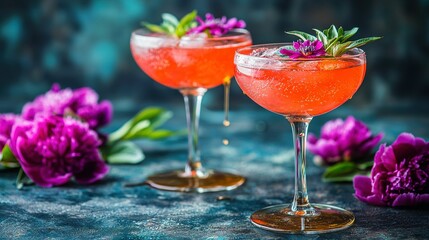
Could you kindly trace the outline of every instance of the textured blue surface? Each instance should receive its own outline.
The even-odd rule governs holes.
[[[183,167],[186,156],[186,138],[167,142],[141,143],[146,152],[146,159],[142,164],[132,165],[112,166],[107,177],[95,185],[83,186],[71,183],[62,187],[46,189],[35,186],[29,186],[20,191],[16,190],[14,182],[17,171],[0,170],[0,239],[425,239],[429,234],[429,209],[397,209],[374,207],[360,202],[353,197],[353,188],[351,184],[328,184],[320,181],[323,169],[315,166],[309,159],[308,176],[310,200],[314,202],[331,204],[354,211],[356,222],[351,228],[335,233],[304,236],[275,234],[258,229],[252,225],[248,219],[252,212],[265,206],[292,201],[293,175],[293,155],[290,130],[287,122],[280,117],[262,110],[258,111],[236,111],[231,114],[232,125],[227,129],[221,127],[222,112],[203,109],[201,136],[203,157],[207,168],[225,168],[234,170],[248,177],[246,184],[233,191],[203,194],[167,192],[155,190],[145,186],[133,187],[125,187],[124,184],[143,181],[148,175],[170,169]],[[392,141],[400,131],[408,131],[428,139],[427,118],[419,118],[370,115],[361,117],[374,132],[383,131],[387,134],[383,141]],[[318,133],[321,125],[327,120],[339,116],[345,117],[348,109],[341,109],[327,115],[315,118],[310,126],[310,131]],[[171,124],[185,126],[182,109],[174,109],[176,115]],[[220,145],[224,137],[229,137],[231,145],[227,146]],[[228,197],[221,201],[216,199],[220,196]]]

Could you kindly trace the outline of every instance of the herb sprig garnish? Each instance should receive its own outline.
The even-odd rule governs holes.
[[[163,22],[159,25],[144,22],[141,24],[151,31],[157,33],[161,33],[173,36],[180,38],[185,35],[192,28],[196,27],[197,23],[195,20],[197,16],[197,11],[195,10],[182,17],[179,21],[174,15],[167,13],[163,13],[162,16]]]
[[[224,16],[221,18],[215,18],[213,14],[209,13],[206,14],[204,19],[198,16],[196,9],[179,20],[175,16],[171,14],[167,13],[162,14],[163,22],[159,25],[152,24],[145,22],[141,24],[151,31],[156,33],[160,33],[180,38],[186,35],[191,34],[196,34],[205,33],[209,37],[219,37],[224,35],[234,29],[244,28],[247,24],[242,20],[235,18],[228,18]]]
[[[303,42],[299,42],[292,47],[290,46],[281,50],[280,49],[280,54],[288,56],[292,58],[297,58],[298,54],[301,57],[316,57],[312,53],[312,49],[317,49],[310,46],[315,46],[319,41],[323,44],[323,48],[325,52],[324,56],[338,57],[350,50],[354,48],[362,46],[368,43],[382,38],[380,37],[369,37],[356,40],[348,40],[357,33],[358,29],[359,28],[355,27],[350,30],[344,30],[341,26],[337,29],[333,24],[327,29],[323,30],[313,29],[316,33],[316,36],[311,34],[300,31],[288,31],[285,33],[292,35],[298,36]]]

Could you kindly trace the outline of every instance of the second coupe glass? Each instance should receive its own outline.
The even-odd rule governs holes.
[[[237,49],[251,44],[251,38],[249,32],[243,29],[234,30],[224,36],[207,38],[200,35],[195,36],[191,35],[185,36],[180,39],[163,34],[151,33],[141,29],[133,32],[131,38],[131,48],[133,56],[140,68],[154,80],[163,85],[180,91],[184,97],[188,129],[188,137],[189,151],[187,164],[183,170],[175,170],[149,176],[146,182],[152,187],[164,190],[191,192],[208,192],[234,189],[244,183],[244,177],[230,173],[208,170],[202,166],[198,144],[198,132],[200,112],[202,97],[208,89],[224,84],[228,84],[234,72],[233,54]]]
[[[283,58],[277,55],[280,48],[291,45],[285,44],[271,44],[248,47],[238,50],[235,57],[236,70],[235,75],[237,81],[244,93],[257,103],[268,110],[286,117],[292,127],[295,156],[295,191],[292,203],[272,206],[259,210],[252,214],[251,219],[252,223],[259,227],[269,230],[290,233],[301,233],[305,234],[329,232],[347,228],[354,222],[354,215],[349,211],[330,205],[310,203],[307,192],[306,171],[306,143],[308,126],[313,116],[323,114],[336,108],[352,97],[362,83],[365,74],[366,64],[365,52],[356,48],[339,57],[317,58],[301,58],[297,59]]]

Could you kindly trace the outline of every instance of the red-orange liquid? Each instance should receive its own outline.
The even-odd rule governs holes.
[[[366,65],[365,60],[359,59],[346,58],[342,59],[326,59],[314,61],[289,61],[280,66],[276,67],[271,66],[258,68],[254,66],[250,67],[243,65],[237,66],[235,74],[236,79],[243,92],[261,106],[273,112],[288,116],[314,116],[322,114],[332,110],[341,105],[353,96],[361,84],[364,78]]]
[[[212,88],[224,83],[225,80],[229,80],[234,74],[234,52],[239,48],[251,45],[251,40],[247,34],[242,36],[234,36],[233,39],[229,39],[222,43],[215,43],[208,41],[208,43],[198,47],[168,46],[155,48],[138,46],[131,44],[131,50],[135,60],[141,69],[154,80],[168,87],[177,89],[190,88]]]

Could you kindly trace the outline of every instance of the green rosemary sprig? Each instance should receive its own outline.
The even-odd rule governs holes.
[[[322,42],[324,46],[326,52],[326,56],[330,56],[337,57],[354,48],[362,46],[370,42],[378,40],[383,37],[369,37],[356,40],[348,40],[357,33],[358,29],[359,28],[355,27],[350,30],[345,31],[342,27],[336,28],[333,24],[327,29],[323,30],[313,29],[316,33],[316,36],[304,32],[298,31],[289,31],[285,33],[297,36],[304,41],[307,40],[313,41],[318,40]]]
[[[162,16],[163,22],[159,25],[149,23],[145,22],[142,22],[142,25],[151,31],[157,33],[162,33],[180,38],[186,34],[188,30],[198,25],[195,20],[197,15],[197,11],[195,10],[183,16],[180,20],[173,15],[168,13],[163,13]]]

